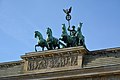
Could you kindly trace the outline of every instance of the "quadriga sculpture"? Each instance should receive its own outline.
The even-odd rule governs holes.
[[[39,44],[35,45],[35,51],[37,51],[36,48],[38,46],[42,47],[42,49],[43,51],[45,46],[47,49],[47,50],[60,49],[61,45],[63,47],[61,48],[69,47],[82,46],[86,48],[87,49],[85,45],[85,41],[84,36],[83,36],[81,31],[82,25],[83,23],[80,22],[76,31],[75,26],[72,26],[72,29],[70,29],[71,26],[70,25],[71,15],[70,15],[72,8],[71,6],[69,9],[63,9],[64,13],[65,11],[66,16],[67,17],[65,17],[68,22],[68,26],[67,30],[66,31],[66,27],[65,24],[62,24],[62,33],[61,38],[58,39],[54,37],[53,38],[52,31],[48,26],[47,30],[46,35],[47,33],[47,39],[46,40],[44,39],[43,38],[41,33],[37,31],[35,31],[35,38],[37,38],[38,36],[39,41],[38,39],[38,43]],[[70,34],[70,36],[67,32],[67,31],[68,30]],[[62,42],[60,42],[61,39]],[[65,43],[62,43],[63,42]]]

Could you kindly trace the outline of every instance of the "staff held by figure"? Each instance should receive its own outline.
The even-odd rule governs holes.
[[[63,9],[63,10],[66,14],[66,19],[68,22],[69,27],[70,27],[70,23],[71,17],[70,12],[71,14],[72,7],[68,8],[70,9]]]

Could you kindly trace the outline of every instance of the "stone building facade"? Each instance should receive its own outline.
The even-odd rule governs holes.
[[[64,48],[63,49],[51,50],[39,52],[31,52],[21,56],[22,60],[20,61],[8,62],[4,63],[0,63],[0,80],[120,80],[120,48],[113,48],[105,49],[101,50],[89,51],[84,48],[80,46],[76,47]]]

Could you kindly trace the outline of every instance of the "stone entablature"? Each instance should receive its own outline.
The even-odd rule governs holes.
[[[23,64],[24,64],[23,60],[19,61],[15,61],[11,62],[0,63],[0,77],[6,76],[10,76],[18,74],[22,74],[23,72]],[[1,80],[1,79],[0,78],[0,80]]]
[[[0,63],[0,69],[4,68],[8,68],[12,67],[23,64],[24,63],[22,59],[21,61],[17,61],[9,62]]]
[[[84,54],[88,52],[84,49],[86,48],[84,48],[80,46],[81,47],[75,47],[60,49],[56,50],[42,51],[44,52],[31,53],[21,56],[23,60],[24,59],[25,62],[24,67],[24,71],[27,71],[25,72],[30,71],[37,70],[41,70],[43,71],[45,69],[50,69],[48,70],[49,72],[51,68],[53,68],[54,68],[54,70],[52,69],[52,71],[53,71],[57,69],[58,70],[57,68],[61,68],[60,70],[68,69],[68,67],[72,67],[73,65],[73,68],[78,67],[76,68],[81,68],[82,66],[82,62],[83,58],[82,60]]]
[[[102,54],[109,53],[107,54],[112,53],[116,53],[120,52],[120,47],[116,48],[111,48],[99,50],[90,51],[90,54]]]
[[[91,50],[89,54],[84,55],[84,59],[85,57],[83,64],[84,62],[83,67],[91,67],[104,66],[111,65],[120,64],[120,48],[109,48],[111,49],[106,49],[100,50],[92,51]]]
[[[90,68],[74,69],[68,70],[64,70],[52,72],[45,72],[47,73],[43,72],[38,71],[40,72],[25,73],[23,74],[18,74],[10,76],[8,76],[0,77],[0,80],[103,80],[103,78],[105,78],[104,80],[119,80],[120,78],[120,65],[112,65],[110,66],[105,66]]]

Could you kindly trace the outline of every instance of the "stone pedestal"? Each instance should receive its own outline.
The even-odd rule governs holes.
[[[67,70],[78,69],[82,68],[83,56],[83,55],[87,53],[87,52],[84,47],[79,46],[79,47],[63,48],[64,49],[52,50],[39,52],[35,52],[27,53],[24,55],[20,57],[24,60],[25,64],[24,62],[24,70],[22,70],[26,73],[35,72],[39,72],[43,73],[57,71]]]

